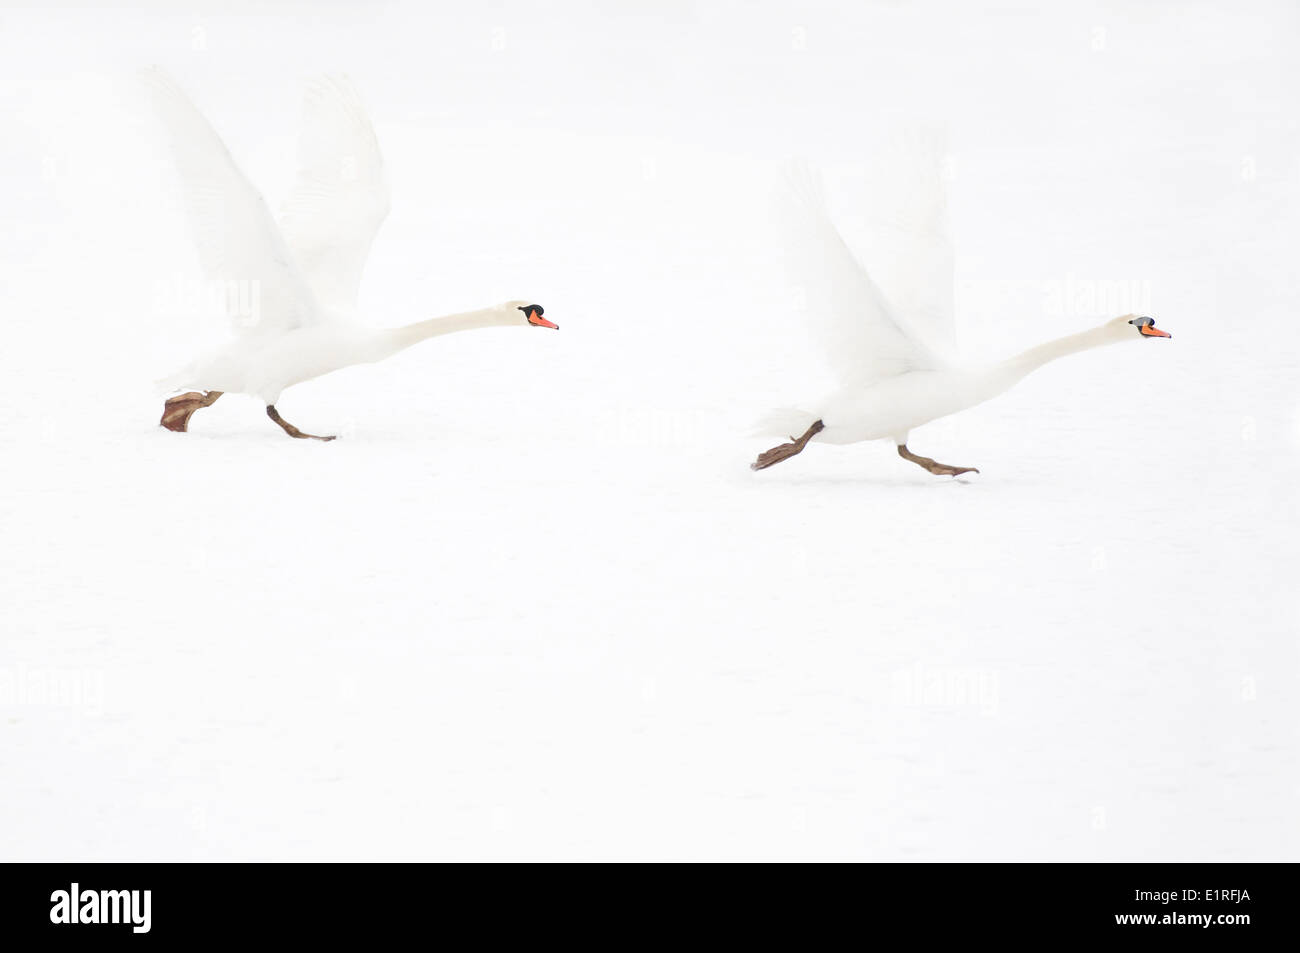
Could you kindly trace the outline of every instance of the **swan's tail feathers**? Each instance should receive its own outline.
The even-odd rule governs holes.
[[[193,379],[193,365],[190,365],[169,376],[157,379],[153,383],[153,388],[156,394],[163,395],[191,388]]]
[[[808,430],[818,419],[816,414],[794,408],[779,408],[768,413],[761,418],[752,432],[751,436],[779,436],[793,439]]]

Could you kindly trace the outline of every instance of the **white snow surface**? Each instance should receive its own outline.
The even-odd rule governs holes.
[[[1231,11],[1222,4],[917,5],[653,3],[601,14],[586,4],[341,7],[201,14],[154,9],[6,11],[0,39],[3,199],[0,382],[0,860],[458,859],[841,860],[1298,860],[1300,362],[1296,272],[1300,202],[1300,9],[1262,1]],[[561,330],[504,329],[456,335],[291,389],[278,406],[299,427],[343,440],[289,441],[253,400],[232,396],[197,414],[186,436],[161,430],[151,384],[225,329],[183,299],[201,280],[160,136],[130,73],[154,61],[177,76],[275,207],[293,179],[298,102],[305,76],[345,69],[365,98],[387,160],[394,201],[360,289],[365,321],[391,325],[519,297],[539,301]],[[762,412],[817,395],[828,381],[785,284],[767,199],[782,162],[799,153],[824,170],[830,206],[851,244],[868,236],[872,183],[859,175],[901,116],[947,123],[958,344],[972,358],[1010,353],[1128,311],[1152,314],[1172,335],[1054,363],[996,401],[913,432],[912,450],[983,472],[950,481],[899,460],[891,445],[820,446],[760,474],[747,464],[772,441],[747,435]]]

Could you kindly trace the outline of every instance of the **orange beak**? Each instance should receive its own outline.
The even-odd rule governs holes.
[[[1155,327],[1154,324],[1143,326],[1139,328],[1141,334],[1147,336],[1171,338],[1171,334]]]
[[[533,325],[558,330],[558,325],[553,323],[537,313],[534,309],[528,312],[528,322]]]

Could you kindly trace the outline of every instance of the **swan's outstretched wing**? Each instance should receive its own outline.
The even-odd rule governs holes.
[[[184,199],[200,261],[210,281],[217,284],[241,306],[227,308],[236,333],[290,330],[319,320],[319,308],[311,290],[295,262],[263,199],[234,161],[217,132],[163,69],[151,68],[143,75],[165,129],[180,173]]]
[[[281,212],[281,227],[287,242],[318,297],[330,312],[349,314],[356,310],[359,283],[373,239],[389,211],[389,190],[375,133],[356,92],[346,77],[324,77],[310,84],[304,102],[303,126],[299,145],[301,170]]]
[[[785,186],[778,193],[781,222],[786,238],[786,260],[791,279],[802,294],[808,325],[822,347],[831,366],[844,383],[869,383],[909,371],[942,367],[941,360],[902,323],[873,280],[857,260],[827,215],[819,180],[803,162],[788,165]]]
[[[862,161],[863,174],[854,187],[854,200],[864,212],[864,219],[854,230],[855,245],[863,260],[870,263],[873,276],[906,325],[922,334],[927,342],[950,348],[955,345],[954,302],[954,257],[948,218],[949,153],[944,126],[911,120],[890,123]]]

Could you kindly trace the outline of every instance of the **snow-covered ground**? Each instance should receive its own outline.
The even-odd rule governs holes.
[[[1008,4],[981,15],[958,4],[646,4],[639,16],[510,4],[449,16],[415,4],[306,13],[3,12],[0,418],[0,859],[866,859],[1297,860],[1300,403],[1296,268],[1300,203],[1300,10],[1283,2],[1224,7],[1075,4],[1069,12]],[[507,329],[454,336],[292,389],[279,404],[289,421],[345,438],[330,444],[288,440],[250,399],[231,397],[197,415],[188,436],[161,431],[151,387],[214,331],[183,300],[199,277],[154,128],[127,75],[149,61],[167,65],[275,203],[291,177],[301,77],[345,68],[366,97],[392,174],[395,207],[374,248],[362,294],[371,322],[388,325],[517,297],[541,301],[560,332]],[[760,474],[746,464],[772,441],[746,435],[763,410],[818,393],[823,376],[782,279],[767,197],[781,160],[799,152],[826,169],[832,206],[851,238],[861,215],[854,173],[899,115],[949,120],[959,343],[972,356],[1008,353],[1130,310],[1154,315],[1175,337],[1082,355],[1046,368],[997,401],[913,433],[913,450],[983,471],[957,481],[932,477],[881,444],[822,447]]]

